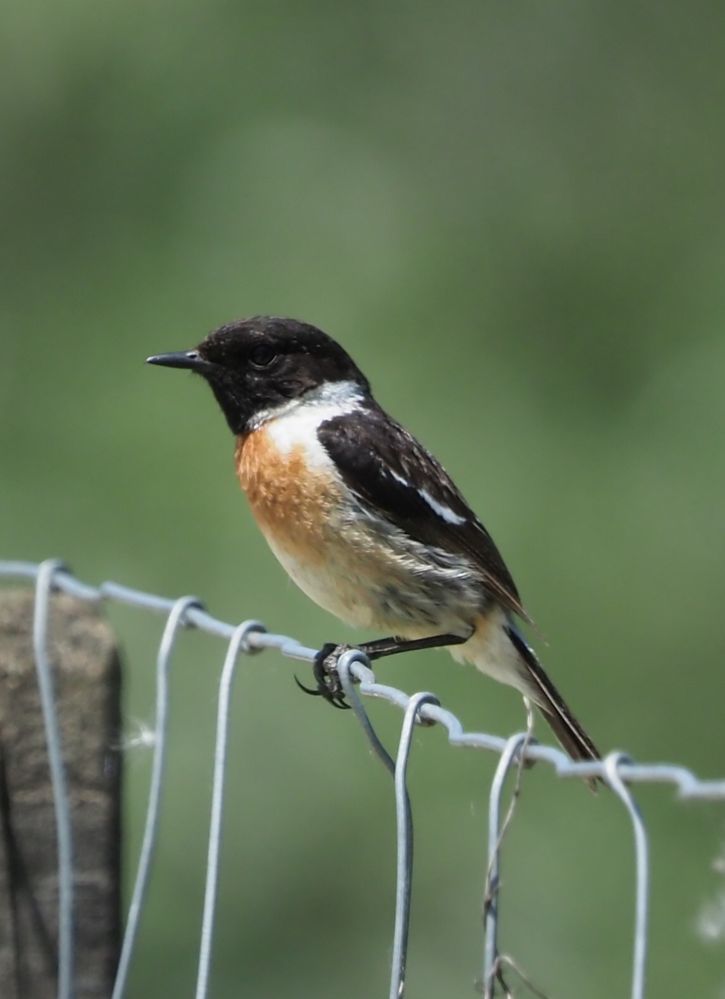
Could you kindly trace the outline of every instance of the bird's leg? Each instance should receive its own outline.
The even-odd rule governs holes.
[[[357,648],[364,652],[371,661],[382,657],[420,650],[462,644],[470,639],[474,629],[464,636],[452,634],[445,634],[430,636],[418,639],[407,640],[394,636],[360,644]]]
[[[467,635],[443,634],[408,640],[392,636],[353,646],[342,644],[327,643],[317,652],[313,665],[313,672],[317,685],[315,689],[305,687],[294,677],[299,687],[307,693],[322,697],[338,708],[348,708],[339,678],[337,667],[340,655],[355,648],[362,652],[371,660],[402,653],[465,643],[471,636],[473,629]]]

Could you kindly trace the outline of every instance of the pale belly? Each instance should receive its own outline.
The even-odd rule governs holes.
[[[411,638],[443,633],[466,633],[483,606],[480,585],[463,565],[450,564],[452,560],[433,561],[428,551],[409,539],[385,531],[351,509],[346,512],[338,531],[333,519],[322,537],[317,531],[309,538],[310,550],[300,552],[301,530],[296,528],[294,544],[287,545],[277,532],[263,531],[272,550],[291,578],[314,602],[350,625]],[[308,556],[314,542],[315,557]]]
[[[458,662],[472,664],[484,674],[533,696],[517,652],[504,631],[507,620],[506,612],[498,606],[482,604],[479,584],[472,590],[468,584],[440,577],[440,571],[410,572],[410,565],[402,569],[398,559],[390,556],[385,560],[377,553],[372,566],[365,553],[353,546],[337,543],[330,546],[323,562],[313,565],[278,547],[272,538],[267,537],[270,547],[291,578],[315,603],[352,626],[375,631],[377,637],[391,635],[410,639],[442,634],[465,634],[474,629],[472,637],[463,644],[450,646],[449,651]]]
[[[328,550],[326,545],[322,549],[325,553],[322,559],[314,561],[279,543],[276,538],[264,532],[271,550],[294,582],[315,603],[341,620],[355,627],[364,628],[385,628],[386,622],[384,591],[385,584],[382,580],[376,585],[372,582],[370,572],[347,552],[341,552],[339,544]],[[391,616],[397,620],[401,615],[394,612]]]

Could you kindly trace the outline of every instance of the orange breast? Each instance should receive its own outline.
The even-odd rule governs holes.
[[[323,560],[326,529],[331,511],[340,501],[339,490],[331,474],[326,474],[324,469],[310,470],[303,444],[296,445],[281,453],[264,426],[238,439],[235,455],[237,473],[240,483],[248,498],[254,517],[265,536],[276,551],[281,549],[293,557],[303,558],[309,563],[319,563]]]

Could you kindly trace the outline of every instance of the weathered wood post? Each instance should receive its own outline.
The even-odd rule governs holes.
[[[110,995],[120,942],[120,800],[121,778],[120,729],[120,664],[117,644],[109,625],[93,606],[65,595],[52,596],[48,646],[52,666],[72,818],[74,869],[73,939],[75,999],[106,999]],[[0,588],[0,996],[4,999],[55,999],[57,984],[58,881],[55,821],[43,723],[32,644],[34,593]]]

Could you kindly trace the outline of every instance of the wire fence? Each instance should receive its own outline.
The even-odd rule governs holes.
[[[498,984],[506,996],[511,994],[505,975],[509,969],[521,977],[535,994],[540,995],[511,958],[500,952],[497,939],[501,845],[517,798],[524,762],[535,761],[550,765],[559,778],[600,778],[617,796],[631,821],[636,872],[631,998],[645,999],[650,880],[647,831],[630,788],[634,784],[671,784],[680,800],[725,801],[725,780],[701,780],[689,770],[677,765],[636,763],[622,753],[612,753],[599,762],[573,762],[558,749],[533,742],[531,729],[505,739],[488,733],[464,731],[462,723],[429,692],[411,694],[377,682],[365,656],[354,648],[340,657],[339,674],[346,697],[368,741],[394,780],[397,839],[396,899],[389,998],[400,999],[404,993],[412,876],[413,819],[406,779],[414,732],[417,725],[438,725],[446,730],[450,746],[492,751],[500,756],[489,793],[488,866],[484,899],[484,938],[481,981],[484,999],[491,999]],[[234,625],[210,616],[197,597],[166,598],[107,581],[95,587],[80,581],[57,559],[38,564],[0,560],[0,578],[33,581],[35,588],[33,644],[51,774],[57,840],[59,913],[57,999],[72,999],[74,992],[73,943],[73,849],[69,801],[54,693],[54,673],[49,654],[48,628],[51,593],[61,591],[92,604],[113,601],[167,616],[157,655],[155,719],[152,768],[143,837],[114,986],[111,999],[124,997],[157,838],[159,807],[165,772],[169,668],[178,636],[188,626],[221,638],[228,644],[219,680],[212,792],[201,933],[195,999],[206,999],[208,992],[220,850],[230,698],[238,657],[272,649],[291,659],[312,664],[317,651],[285,635],[269,633],[260,621],[250,620]],[[403,711],[399,743],[394,757],[388,753],[372,725],[360,695],[385,700]],[[508,809],[501,815],[506,778],[513,770],[516,782]]]

